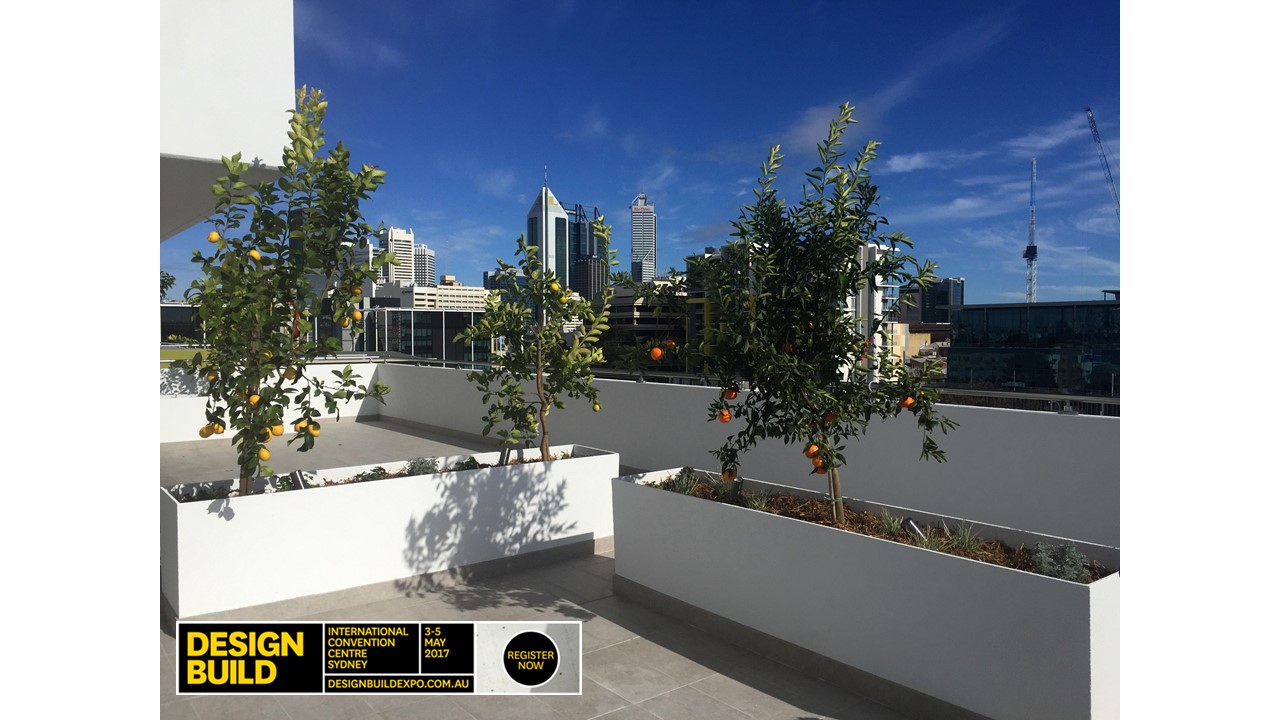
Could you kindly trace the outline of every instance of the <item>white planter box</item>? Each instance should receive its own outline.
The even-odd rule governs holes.
[[[572,459],[372,481],[204,501],[178,503],[167,488],[160,488],[161,590],[179,618],[406,578],[612,536],[611,479],[618,475],[618,454],[575,445],[553,446],[553,453],[574,452]],[[309,478],[310,484],[321,485],[325,479],[344,479],[375,467],[368,465],[322,471]],[[440,458],[440,467],[448,467],[469,456],[486,463],[497,462],[498,452]],[[540,457],[537,448],[511,451],[514,458]],[[403,468],[405,461],[382,464],[389,473]],[[230,487],[239,481],[216,483]]]
[[[671,475],[674,469],[614,479],[615,575],[855,669],[995,720],[1111,718],[1119,716],[1119,572],[1086,586],[645,486]],[[1035,540],[1058,543],[1064,540],[977,524],[982,536],[1033,547]],[[1119,549],[1076,543],[1082,552],[1112,568],[1119,568]],[[891,508],[920,520],[936,521],[934,516]],[[791,492],[790,488],[751,482],[772,492]]]

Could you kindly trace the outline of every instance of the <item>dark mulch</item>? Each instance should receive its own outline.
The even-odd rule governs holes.
[[[746,507],[781,516],[801,520],[877,538],[914,546],[925,546],[926,541],[904,528],[895,532],[886,526],[881,516],[852,509],[846,503],[844,523],[835,524],[830,501],[788,495],[744,493],[739,502],[732,501],[729,483],[714,483],[703,480],[691,488],[686,494],[703,499]],[[1032,551],[1024,547],[1012,548],[997,540],[978,537],[970,544],[957,544],[956,527],[946,528],[917,523],[934,544],[929,549],[992,564],[1029,572],[1037,572]],[[1094,561],[1087,582],[1091,582],[1112,573]],[[677,492],[682,491],[669,479],[657,485],[662,489]]]

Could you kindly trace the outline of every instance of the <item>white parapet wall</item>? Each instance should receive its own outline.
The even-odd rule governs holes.
[[[198,434],[199,428],[206,424],[205,413],[206,397],[191,392],[200,392],[207,386],[202,377],[193,382],[191,376],[182,371],[167,368],[161,369],[160,426],[160,443],[202,440]],[[365,419],[378,418],[381,405],[375,400],[366,399],[362,401],[343,401],[338,403],[338,417]],[[357,383],[366,386],[374,381],[377,363],[352,363],[353,374],[358,377]],[[345,363],[319,363],[312,366],[311,372],[317,373],[316,377],[330,383],[336,380],[331,371],[344,369]],[[314,405],[327,419],[336,416],[327,412],[322,399]],[[206,439],[211,441],[228,439],[229,435],[215,436]],[[180,389],[183,394],[166,394],[168,389]]]
[[[945,464],[919,460],[922,433],[909,412],[887,421],[873,420],[866,436],[844,451],[850,463],[841,473],[845,496],[1104,545],[1120,546],[1120,419],[960,406],[942,406],[943,413],[959,423],[959,427],[937,440],[949,459]],[[711,452],[741,425],[739,421],[723,424],[709,420],[708,406],[719,392],[712,388],[598,379],[602,409],[596,414],[585,401],[567,400],[567,408],[552,412],[552,443],[573,442],[618,451],[622,465],[643,470],[685,465],[718,470]],[[393,388],[380,415],[472,434],[482,432],[485,407],[480,393],[461,370],[387,364],[379,366],[377,378]],[[819,491],[826,479],[809,473],[812,467],[800,448],[769,439],[745,454],[739,474],[770,482]]]

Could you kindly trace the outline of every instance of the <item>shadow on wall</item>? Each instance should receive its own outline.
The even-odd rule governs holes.
[[[541,607],[572,615],[576,610],[570,603],[553,598],[535,587],[508,587],[502,590],[482,585],[459,584],[480,579],[489,573],[468,566],[480,558],[506,558],[590,538],[564,536],[574,530],[578,523],[559,520],[567,509],[565,481],[551,482],[546,463],[537,462],[482,469],[478,472],[449,472],[436,475],[441,501],[432,509],[406,525],[404,559],[414,576],[396,582],[397,588],[407,596],[422,597],[432,592],[454,607],[465,610],[499,607]],[[442,574],[437,568],[451,568]],[[492,562],[486,566],[498,570]]]
[[[206,394],[208,390],[208,384],[203,378],[179,369],[169,368],[160,368],[160,395],[165,396],[196,396]]]

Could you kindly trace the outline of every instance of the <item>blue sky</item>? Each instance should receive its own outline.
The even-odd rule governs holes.
[[[437,251],[437,269],[476,285],[499,256],[510,259],[547,165],[550,187],[562,202],[597,206],[612,225],[621,267],[629,267],[629,202],[643,189],[657,207],[660,272],[707,246],[725,242],[772,143],[781,144],[786,160],[778,186],[788,200],[802,196],[802,172],[817,163],[815,145],[841,102],[852,102],[858,123],[846,137],[851,152],[871,138],[883,142],[870,172],[881,191],[880,212],[916,242],[916,256],[937,261],[940,275],[966,278],[967,302],[1017,302],[1025,296],[1030,159],[1037,157],[1038,298],[1042,300],[1102,299],[1101,289],[1119,288],[1119,224],[1083,108],[1092,107],[1118,187],[1121,179],[1119,3],[753,2],[394,2],[362,3],[298,0],[295,5],[296,82],[322,88],[331,101],[327,137],[347,143],[357,162],[379,164],[389,176],[365,210],[372,222],[407,228]],[[197,227],[161,245],[161,264],[185,287],[194,275],[189,253],[208,229]]]

